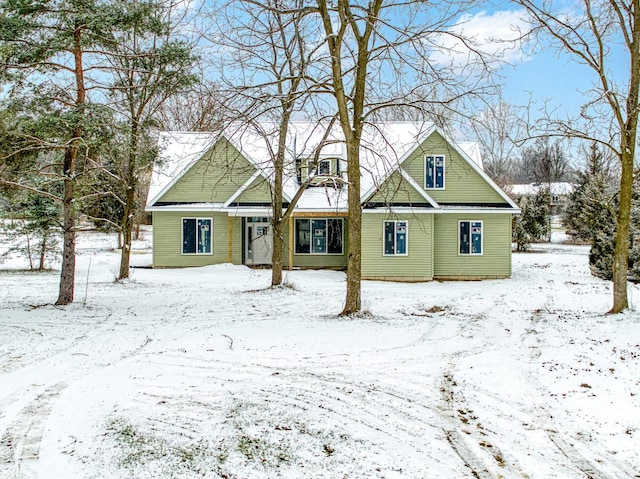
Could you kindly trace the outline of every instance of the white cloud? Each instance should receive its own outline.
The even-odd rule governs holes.
[[[479,60],[479,51],[493,62],[517,63],[527,61],[528,57],[522,35],[528,31],[529,27],[524,10],[508,10],[489,13],[485,11],[474,14],[464,14],[448,33],[440,33],[434,42],[436,46],[431,58],[432,62],[462,67]],[[465,37],[465,41],[460,40]]]

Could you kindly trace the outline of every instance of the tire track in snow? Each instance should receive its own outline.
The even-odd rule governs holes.
[[[447,422],[437,404],[437,384],[435,390],[429,375],[425,383],[415,382],[410,390],[383,382],[368,380],[377,376],[376,371],[367,371],[363,366],[347,369],[350,373],[324,372],[325,367],[334,368],[322,362],[284,365],[278,359],[276,364],[255,364],[250,357],[244,361],[208,360],[192,357],[170,356],[162,354],[139,359],[146,364],[138,369],[149,371],[147,377],[141,379],[136,387],[147,400],[139,398],[141,408],[150,408],[160,404],[171,404],[173,413],[160,407],[156,416],[165,424],[162,428],[173,434],[196,438],[202,434],[199,423],[191,418],[208,410],[220,409],[226,398],[254,404],[263,404],[266,409],[264,419],[281,410],[303,422],[308,420],[327,431],[335,427],[354,432],[357,437],[372,438],[372,445],[386,449],[385,444],[403,444],[407,459],[412,458],[412,464],[442,463],[452,455],[442,430]],[[160,384],[157,379],[155,371],[170,370],[173,376],[186,380],[177,387],[172,386],[172,379],[168,377]],[[202,389],[203,384],[215,391],[216,398],[209,396],[214,405],[202,403],[198,398],[206,398],[209,393]],[[464,477],[464,464],[460,462],[457,471],[441,477]],[[417,477],[422,477],[427,471],[419,469]],[[386,461],[396,461],[390,457]]]
[[[40,447],[47,419],[53,408],[53,404],[60,394],[68,385],[61,382],[48,388],[25,407],[21,411],[9,426],[0,440],[0,472],[5,472],[14,476],[26,479],[36,478],[38,474],[38,463],[40,452]],[[12,477],[8,475],[2,477]]]

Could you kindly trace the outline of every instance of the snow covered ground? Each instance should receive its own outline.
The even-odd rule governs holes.
[[[25,264],[17,257],[0,266],[0,443],[0,478],[377,478],[640,478],[640,285],[631,286],[632,310],[623,315],[605,316],[611,302],[611,285],[589,275],[586,248],[553,243],[535,246],[532,253],[514,255],[513,279],[477,282],[363,283],[364,313],[357,318],[338,318],[344,295],[344,273],[329,271],[296,271],[287,273],[287,287],[266,290],[271,272],[230,265],[174,270],[133,269],[130,281],[114,282],[119,258],[112,237],[93,233],[80,235],[75,305],[55,308],[59,272],[34,273],[19,271]],[[150,264],[148,241],[138,242],[133,264]]]

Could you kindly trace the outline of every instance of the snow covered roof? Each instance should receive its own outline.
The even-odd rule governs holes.
[[[159,142],[159,158],[153,173],[146,206],[151,206],[209,149],[221,138],[225,138],[247,158],[266,179],[273,178],[273,158],[277,148],[278,124],[265,122],[252,126],[233,124],[226,128],[222,134],[211,132],[198,133],[182,132],[166,132],[161,134]],[[479,145],[475,142],[455,142],[448,138],[431,123],[423,122],[385,122],[366,125],[362,134],[360,155],[361,169],[361,188],[363,200],[371,195],[428,136],[437,131],[484,176]],[[287,201],[294,196],[298,188],[295,169],[295,158],[312,158],[319,149],[319,158],[336,158],[346,162],[346,151],[343,131],[335,122],[328,133],[329,122],[291,122],[286,145],[286,160],[288,166],[284,183],[284,196]],[[298,209],[346,209],[346,188],[317,187],[305,190],[298,203]]]
[[[554,182],[550,183],[542,183],[518,184],[510,185],[511,192],[517,196],[534,195],[543,190],[548,189],[551,195],[570,195],[574,190],[574,185],[567,182]]]

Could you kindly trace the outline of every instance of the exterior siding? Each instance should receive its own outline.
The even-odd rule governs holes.
[[[437,202],[445,203],[471,204],[494,203],[506,204],[505,200],[456,152],[442,136],[435,132],[401,164],[403,168],[420,186],[425,187],[425,155],[445,155],[445,189],[435,189],[424,190]]]
[[[392,204],[422,204],[427,202],[424,197],[417,192],[414,187],[404,180],[400,174],[396,171],[387,179],[382,187],[372,197],[369,202],[373,203]]]
[[[200,212],[153,212],[153,267],[182,267],[201,266],[228,262],[228,225],[226,213],[214,213],[202,211]],[[212,250],[212,255],[183,255],[181,242],[182,236],[182,221],[183,217],[200,217],[213,219]]]
[[[412,281],[424,281],[433,279],[433,234],[434,214],[415,214],[393,215],[386,213],[367,213],[363,215],[362,240],[362,273],[363,279],[401,280]],[[383,224],[384,220],[406,220],[408,224],[408,256],[383,256]]]
[[[434,240],[434,279],[482,279],[511,277],[511,214],[469,214],[445,214],[435,215],[434,224],[435,231]],[[459,255],[458,246],[458,220],[483,220],[483,255]]]
[[[270,186],[268,181],[263,177],[259,175],[246,190],[241,193],[234,201],[234,203],[271,203],[272,199]]]
[[[255,172],[255,167],[248,162],[228,141],[223,139],[218,142],[193,165],[188,172],[173,185],[158,201],[163,202],[214,202],[223,203],[244,184]]]
[[[232,217],[232,264],[239,265],[243,264],[243,250],[242,252],[243,245],[242,241],[243,235],[243,222],[241,217]],[[227,246],[227,252],[228,250],[228,244]]]

